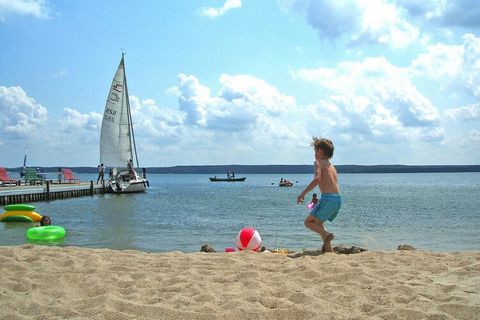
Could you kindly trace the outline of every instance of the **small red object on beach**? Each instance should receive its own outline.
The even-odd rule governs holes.
[[[230,247],[226,247],[228,248],[225,248],[225,252],[235,252],[235,248]]]

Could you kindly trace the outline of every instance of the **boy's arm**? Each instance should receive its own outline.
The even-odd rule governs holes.
[[[297,204],[299,204],[303,203],[305,195],[309,192],[315,188],[315,186],[320,185],[321,179],[321,168],[319,163],[315,161],[315,173],[314,177],[310,183],[309,184],[297,198]]]

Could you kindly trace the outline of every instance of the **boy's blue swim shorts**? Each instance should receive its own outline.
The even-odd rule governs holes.
[[[341,207],[342,203],[342,196],[338,193],[322,193],[320,199],[316,205],[315,205],[310,214],[323,222],[327,221],[333,221],[336,217]]]

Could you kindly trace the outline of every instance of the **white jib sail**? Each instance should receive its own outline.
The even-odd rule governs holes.
[[[107,167],[126,167],[127,161],[132,158],[132,149],[129,123],[127,107],[127,99],[124,70],[124,62],[123,56],[113,80],[106,103],[102,124],[100,140],[100,162]]]

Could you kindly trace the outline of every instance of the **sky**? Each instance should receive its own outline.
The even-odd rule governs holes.
[[[312,164],[314,160],[310,144],[313,136],[330,138],[336,147],[332,163],[365,165],[384,164],[426,165],[480,164],[480,7],[477,0],[337,0],[250,0],[104,1],[0,0],[0,167],[21,167],[25,151],[29,166],[96,166],[99,162],[100,128],[107,96],[123,50],[140,166],[259,164]]]

